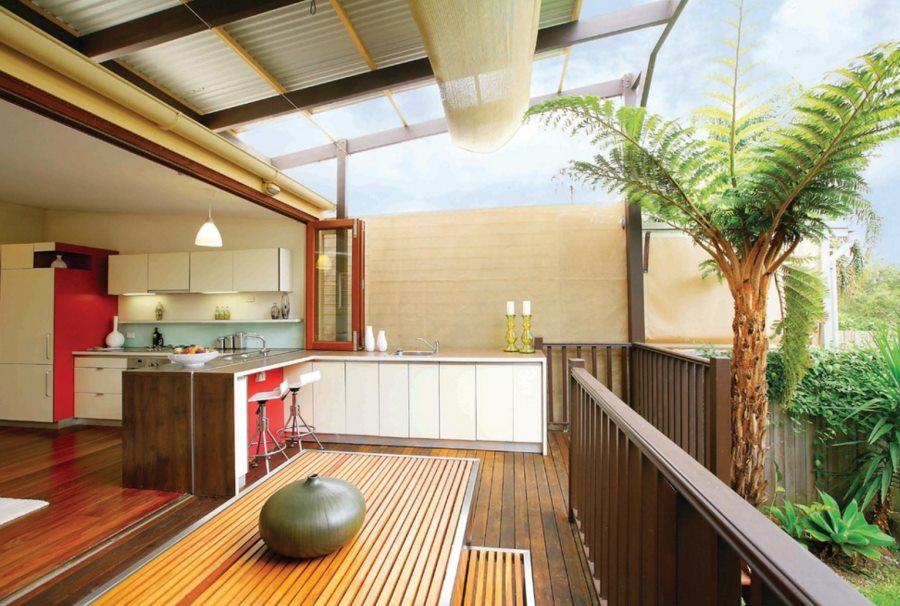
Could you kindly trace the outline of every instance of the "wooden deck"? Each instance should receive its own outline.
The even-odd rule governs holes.
[[[60,431],[0,428],[0,496],[47,500],[49,506],[0,527],[0,598],[15,591],[178,498],[178,493],[121,488],[121,445],[120,430],[116,428],[93,427]]]
[[[465,459],[326,452],[316,450],[303,453],[262,484],[216,511],[209,519],[100,597],[96,604],[150,605],[182,603],[205,604],[255,603],[264,604],[411,604],[436,605],[445,590],[449,596],[463,539],[467,489],[474,484],[477,464]],[[366,521],[356,538],[339,550],[322,558],[295,560],[281,557],[268,549],[258,535],[259,512],[267,498],[278,489],[313,473],[344,479],[356,485],[365,496],[367,507]],[[450,575],[450,583],[444,588],[446,576]]]

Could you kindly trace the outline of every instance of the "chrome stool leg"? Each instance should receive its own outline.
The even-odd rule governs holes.
[[[280,452],[288,461],[288,457],[285,451],[285,445],[279,443],[276,437],[269,428],[269,422],[266,413],[266,401],[259,401],[257,409],[257,419],[255,441],[251,442],[250,446],[256,445],[256,452],[251,458],[250,465],[255,468],[259,466],[259,459],[264,458],[267,474],[271,472],[270,463],[271,456]],[[269,448],[270,441],[273,447]]]
[[[299,388],[291,388],[292,399],[290,410],[290,416],[285,425],[278,433],[282,436],[286,444],[299,446],[300,450],[303,451],[302,440],[303,437],[312,436],[318,445],[320,449],[324,450],[324,447],[316,435],[314,426],[310,426],[303,418],[299,411],[298,398]]]

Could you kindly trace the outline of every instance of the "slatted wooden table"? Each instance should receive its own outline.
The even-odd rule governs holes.
[[[95,603],[117,605],[202,604],[446,604],[455,578],[477,472],[477,461],[470,459],[348,453],[308,450],[244,495],[231,500],[140,567],[101,592]],[[265,546],[258,534],[258,514],[267,497],[284,485],[313,473],[345,479],[358,487],[365,497],[367,508],[365,523],[355,539],[333,554],[312,560],[290,560],[276,555]]]

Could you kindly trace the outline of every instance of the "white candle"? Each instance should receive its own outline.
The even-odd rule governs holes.
[[[523,315],[527,316],[531,315],[531,301],[529,300],[525,300],[524,302],[523,300],[522,311]]]
[[[509,315],[515,315],[515,305],[514,301],[511,300],[506,302],[506,314]]]

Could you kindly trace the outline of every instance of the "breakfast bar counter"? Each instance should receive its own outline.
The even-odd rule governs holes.
[[[123,372],[123,481],[128,487],[182,491],[203,496],[233,496],[241,491],[248,468],[248,450],[255,409],[249,411],[248,400],[253,394],[274,389],[283,381],[297,383],[301,374],[318,370],[322,380],[302,388],[299,393],[299,412],[325,442],[537,452],[546,454],[546,361],[542,353],[520,354],[484,349],[448,349],[435,354],[403,355],[388,353],[297,350],[258,352],[227,352],[197,368],[173,363]],[[270,402],[266,412],[273,430],[280,429],[288,415],[290,394],[285,402]]]

